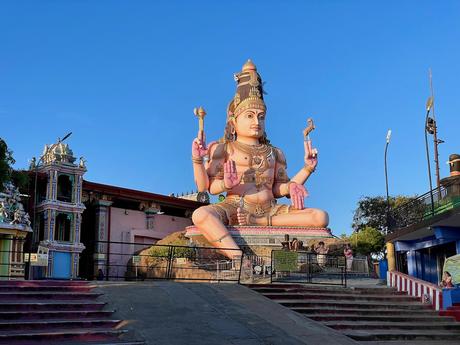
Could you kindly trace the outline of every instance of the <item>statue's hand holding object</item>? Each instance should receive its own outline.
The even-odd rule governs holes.
[[[306,121],[308,122],[308,126],[304,129],[303,133],[304,137],[304,148],[305,154],[304,158],[305,166],[312,172],[316,169],[317,163],[317,158],[318,152],[316,148],[312,148],[312,143],[309,135],[315,128],[315,126],[312,119],[310,118]]]
[[[201,131],[198,132],[197,138],[194,139],[192,143],[192,158],[202,158],[208,155],[209,153],[209,149],[215,142],[215,141],[210,143],[206,146],[206,139],[204,131],[199,130]]]
[[[316,148],[312,148],[312,144],[311,140],[308,140],[304,142],[305,155],[304,158],[305,166],[312,172],[315,170],[318,162],[318,160],[317,156],[318,152]]]
[[[201,159],[209,154],[209,149],[215,142],[210,143],[207,147],[206,142],[206,137],[204,131],[204,118],[206,113],[203,107],[199,107],[194,109],[194,114],[198,117],[199,123],[199,128],[197,138],[194,139],[192,143],[192,159]]]

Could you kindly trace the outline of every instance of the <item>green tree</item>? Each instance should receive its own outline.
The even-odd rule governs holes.
[[[355,232],[349,237],[350,244],[354,247],[356,252],[368,256],[379,256],[383,252],[384,246],[384,235],[378,230],[369,226],[367,226],[357,232]]]
[[[28,193],[29,181],[30,177],[28,171],[22,170],[13,170],[12,165],[16,163],[13,157],[13,153],[8,147],[5,141],[0,137],[0,193],[3,189],[4,183],[10,181],[19,189],[21,193]]]
[[[371,227],[379,231],[383,234],[387,232],[387,201],[385,197],[379,196],[373,197],[367,196],[361,198],[358,202],[357,207],[354,214],[352,227],[356,233],[357,232],[361,231],[367,227]],[[393,209],[403,204],[414,200],[416,197],[399,196],[389,198],[390,209]]]
[[[3,184],[11,179],[12,171],[12,167],[11,167],[15,162],[14,158],[13,160],[12,152],[8,147],[5,141],[1,138],[0,139],[0,191],[3,191]]]

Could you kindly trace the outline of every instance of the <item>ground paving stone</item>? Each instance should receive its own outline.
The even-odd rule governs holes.
[[[278,304],[243,286],[235,284],[185,283],[166,281],[153,281],[151,282],[99,282],[97,289],[105,295],[99,298],[108,302],[108,307],[116,310],[114,317],[127,321],[124,327],[132,332],[134,337],[145,340],[146,344],[173,345],[187,344],[196,345],[216,344],[267,345],[321,344],[340,345],[356,344],[358,343],[334,330],[306,318]]]

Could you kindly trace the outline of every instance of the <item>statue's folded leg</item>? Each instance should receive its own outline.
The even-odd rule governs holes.
[[[193,222],[207,240],[222,253],[229,258],[233,259],[233,258],[241,256],[241,252],[224,224],[218,211],[217,211],[211,206],[203,206],[194,211],[192,218]]]
[[[240,225],[278,226],[291,226],[314,227],[326,227],[329,221],[328,214],[324,211],[319,209],[309,208],[301,210],[296,210],[291,206],[279,204],[267,209],[264,215],[256,216],[250,213],[251,209],[247,210],[238,208],[237,213]]]
[[[290,208],[288,212],[282,213],[277,214],[272,217],[272,226],[294,226],[317,227],[327,227],[329,222],[329,218],[327,212],[319,209],[312,208],[308,208],[301,210],[297,210]]]
[[[273,226],[307,226],[323,228],[327,227],[329,223],[329,218],[328,213],[324,211],[316,208],[306,208],[302,210],[296,210],[290,209],[289,213],[278,214],[272,217],[272,222]]]

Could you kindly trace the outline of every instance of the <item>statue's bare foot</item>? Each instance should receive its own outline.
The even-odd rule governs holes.
[[[253,221],[252,223],[253,218],[252,215],[242,208],[238,207],[237,210],[237,214],[238,224],[241,226],[252,225]]]

